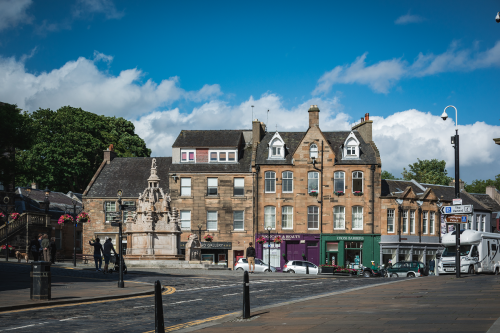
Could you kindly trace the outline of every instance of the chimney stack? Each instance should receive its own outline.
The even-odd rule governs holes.
[[[32,182],[31,185],[31,189],[37,190],[38,188],[38,186],[36,182]]]
[[[364,141],[368,143],[372,141],[372,127],[373,121],[369,119],[369,113],[365,113],[364,119],[362,116],[361,119],[361,123],[357,124],[352,127],[352,130],[357,130],[360,134]]]
[[[314,127],[319,127],[319,113],[320,111],[317,105],[311,105],[308,111],[309,113],[309,128]]]
[[[255,148],[256,144],[260,143],[263,136],[264,136],[265,130],[265,124],[261,122],[260,123],[258,119],[254,119],[252,123],[252,142]]]
[[[460,191],[464,190],[465,188],[465,182],[460,179],[459,180],[459,185]],[[451,186],[455,187],[455,181],[454,179],[450,182],[449,186]]]
[[[104,150],[104,159],[108,165],[116,156],[117,158],[117,154],[114,152],[114,148],[112,143],[108,148],[107,150]]]

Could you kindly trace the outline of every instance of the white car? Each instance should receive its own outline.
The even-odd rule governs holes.
[[[255,258],[255,272],[269,272],[268,265],[268,264],[263,262],[261,259]],[[246,258],[240,258],[235,264],[235,265],[234,269],[238,271],[249,271],[248,267],[248,263]],[[276,268],[272,266],[270,266],[271,272],[276,272]]]
[[[309,274],[315,275],[319,274],[319,268],[311,262],[305,261],[293,260],[295,261],[288,261],[285,265],[283,269],[283,272],[288,273],[307,274],[306,267],[309,267]]]

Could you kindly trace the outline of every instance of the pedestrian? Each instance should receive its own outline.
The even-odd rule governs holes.
[[[249,246],[246,250],[246,254],[249,270],[250,273],[254,273],[255,267],[255,256],[256,252],[254,247],[252,245],[254,244],[251,242],[250,241]],[[253,264],[253,268],[252,270],[252,266]]]
[[[37,235],[33,235],[33,239],[30,242],[30,251],[33,257],[34,262],[35,261],[39,261],[39,248],[40,246]]]
[[[43,257],[44,261],[49,262],[51,261],[50,254],[50,242],[47,234],[44,234],[41,243],[43,251]]]
[[[117,255],[110,238],[107,238],[105,242],[103,248],[103,254],[105,262],[104,273],[108,273],[108,266],[110,261],[111,255],[111,250],[114,252],[115,256]]]
[[[56,240],[55,237],[52,237],[50,241],[50,250],[51,260],[52,264],[55,264],[55,262],[57,250]]]
[[[100,243],[100,239],[96,237],[95,242],[89,241],[89,245],[93,246],[94,248],[94,259],[95,263],[96,271],[103,271],[101,270],[102,262],[102,257],[101,253],[103,253],[103,248],[101,244]]]
[[[39,254],[39,259],[43,259],[43,251],[42,244],[43,234],[39,233],[38,235],[39,249],[38,248]]]
[[[434,275],[435,271],[435,261],[433,258],[431,261],[430,259],[429,265],[429,269],[431,273],[431,275]]]

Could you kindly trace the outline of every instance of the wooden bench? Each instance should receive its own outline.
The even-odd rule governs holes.
[[[84,264],[88,264],[89,259],[92,260],[93,260],[94,256],[93,255],[83,254],[76,254],[76,259],[79,260],[83,261]]]

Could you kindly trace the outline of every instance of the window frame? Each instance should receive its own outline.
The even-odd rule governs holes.
[[[282,193],[293,193],[293,172],[291,171],[283,171],[282,174]],[[290,182],[289,186],[285,186],[285,181]],[[292,189],[286,192],[285,187],[289,187]],[[285,173],[286,175],[291,177],[285,177]]]
[[[319,207],[317,206],[308,206],[307,209],[307,229],[310,230],[319,230]],[[314,227],[315,222],[317,225],[317,227]],[[314,217],[316,216],[316,221],[314,221]],[[312,227],[310,226],[311,224],[312,222]],[[311,218],[312,216],[312,220],[311,222]],[[312,208],[312,213],[311,211]]]
[[[485,232],[486,232],[486,215],[482,214],[484,215],[481,215],[481,221],[482,231]]]
[[[265,193],[276,193],[276,172],[272,171],[266,171],[264,175],[266,176],[264,178],[265,182],[264,187]],[[268,181],[271,186],[272,184],[273,189],[268,191],[267,189],[268,185],[267,187]],[[268,177],[268,174],[271,176],[273,177]]]
[[[238,150],[236,149],[212,149],[208,151],[208,162],[211,163],[236,163],[238,160]],[[216,153],[216,160],[212,160],[212,154]],[[225,160],[221,160],[221,153],[226,155],[225,156]],[[230,160],[230,154],[234,154],[234,160]]]
[[[238,231],[243,231],[245,230],[244,223],[244,210],[235,210],[237,211],[233,211],[233,230]],[[241,220],[236,221],[236,213],[241,213],[242,215],[242,216]],[[241,222],[241,228],[236,228],[236,224],[237,222]]]
[[[181,230],[191,230],[192,213],[191,210],[182,210],[179,212],[180,226]],[[183,213],[189,213],[189,219],[183,219]],[[189,227],[183,227],[184,221],[189,221]]]
[[[422,233],[424,234],[428,234],[429,229],[428,226],[428,211],[423,211],[422,214]]]
[[[333,229],[336,230],[345,230],[346,221],[345,216],[345,206],[334,206],[333,209]],[[336,226],[336,225],[340,225],[337,219],[339,216],[343,216],[343,226],[341,227]],[[337,212],[335,211],[337,208],[342,211]]]
[[[363,218],[364,211],[363,206],[353,206],[352,209],[352,230],[363,230],[364,228],[364,216]],[[361,227],[355,227],[355,215],[361,216],[360,217],[360,219]],[[354,212],[355,208],[359,212]],[[360,213],[359,211],[360,209],[361,211]]]
[[[274,220],[270,222],[271,224],[271,229],[274,230],[276,229],[276,207],[274,206],[265,206],[264,209],[264,230],[267,230],[268,225],[269,227],[269,221],[268,223],[269,217],[275,217],[272,219]],[[274,213],[271,211],[274,210]]]
[[[218,211],[216,210],[207,210],[207,215],[206,213],[207,221],[206,223],[207,227],[207,231],[217,231],[218,229]],[[209,218],[209,216],[211,213],[215,213],[215,219],[211,218]],[[209,223],[215,223],[215,230],[213,227],[209,228]]]
[[[387,209],[387,233],[395,233],[395,209]],[[392,231],[389,231],[389,226],[393,227],[392,228]],[[392,223],[389,222],[392,221]]]
[[[345,193],[345,172],[343,171],[335,171],[334,174],[334,192],[340,192],[340,190],[338,191],[336,185],[338,181],[342,180],[343,184],[342,188],[342,193]],[[337,175],[341,175],[344,177],[339,178],[338,179]]]
[[[415,222],[416,211],[414,210],[410,210],[410,215],[409,219],[410,225],[410,234],[415,234],[416,229],[415,224],[416,220]]]
[[[181,163],[196,163],[196,149],[181,149],[180,154],[180,159]],[[192,153],[193,153],[193,160],[190,160],[189,158],[189,154]],[[186,153],[186,159],[183,159],[183,153]]]
[[[358,146],[354,145],[350,145],[346,146],[346,156],[357,156],[356,151],[356,147]]]
[[[245,194],[245,187],[244,183],[245,178],[243,177],[236,177],[234,178],[233,179],[233,196],[244,196]],[[243,182],[243,186],[237,186],[236,182],[241,180]],[[241,194],[239,194],[238,195],[237,190],[241,190]]]
[[[434,235],[435,233],[435,212],[430,212],[429,221],[429,230],[431,235]]]
[[[309,148],[309,158],[312,159],[314,157],[316,159],[318,159],[319,155],[318,145],[316,143],[312,143]],[[315,156],[313,156],[314,154]]]
[[[111,219],[112,218],[108,219],[108,213],[117,212],[117,202],[115,201],[105,201],[104,204],[105,222],[105,223],[109,223],[113,220]],[[110,210],[108,210],[108,203],[110,207],[112,203],[114,206],[114,208],[109,207]],[[114,210],[111,210],[112,209]]]
[[[308,174],[308,193],[319,193],[319,172],[317,171],[309,171]],[[311,180],[316,180],[316,190],[312,189],[311,188],[310,184]],[[317,176],[316,178],[312,177],[311,176],[311,175],[315,175]],[[316,192],[311,192],[314,191]]]
[[[129,215],[132,217],[135,212],[136,211],[129,211],[125,210],[123,214],[123,218],[125,222],[127,220]],[[131,201],[127,200],[126,202],[124,199],[123,204],[123,205],[134,206],[134,207],[136,206],[136,202],[135,201]]]
[[[293,230],[293,206],[287,205],[286,206],[282,206],[282,216],[281,221],[282,223],[281,228],[284,230]],[[284,220],[285,221],[287,222],[287,226],[285,228],[284,224]],[[288,211],[286,212],[285,213],[285,208]],[[290,208],[291,212],[289,210]],[[291,225],[291,226],[289,225],[290,223]]]
[[[181,177],[180,180],[180,196],[183,197],[191,197],[192,193],[192,178],[190,177]],[[183,181],[187,181],[185,180],[189,180],[189,186],[185,185],[183,185]],[[184,193],[183,189],[189,189],[189,194]]]
[[[408,233],[409,228],[408,227],[409,216],[408,210],[403,210],[402,213],[402,221],[403,233]]]
[[[283,141],[282,141],[278,135],[278,137],[274,136],[269,144],[268,159],[284,159],[285,151],[285,145]]]
[[[218,191],[218,178],[216,177],[207,177],[207,196],[216,196],[219,194]],[[210,182],[211,181],[216,183],[215,187],[212,183],[212,185],[209,184]],[[214,192],[216,193],[211,193],[211,191]]]
[[[352,179],[351,184],[352,182],[351,189],[352,193],[356,192],[355,191],[354,180],[357,179],[355,180],[361,179],[361,189],[359,192],[363,193],[364,185],[364,173],[361,171],[353,171],[351,175],[352,177]],[[354,175],[357,173],[361,174],[361,175],[360,179],[359,177],[354,178],[356,177]]]

